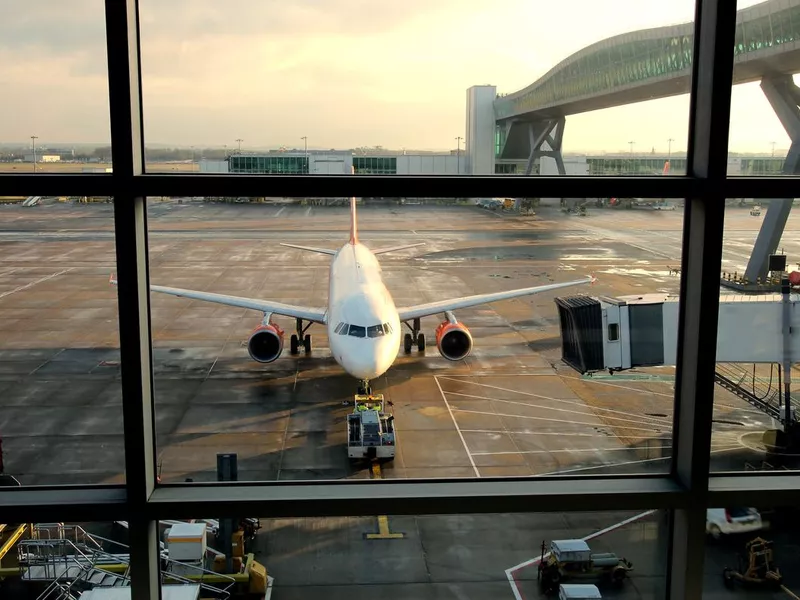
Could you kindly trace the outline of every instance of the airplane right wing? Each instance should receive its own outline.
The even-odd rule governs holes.
[[[335,255],[337,251],[335,250],[325,249],[316,247],[312,247],[292,244],[286,243],[280,243],[279,245],[307,251],[319,253],[329,255]]]
[[[405,321],[441,313],[480,305],[502,300],[510,299],[568,287],[592,283],[596,280],[593,276],[581,280],[537,286],[487,294],[482,294],[447,300],[437,301],[398,309],[400,321]]]

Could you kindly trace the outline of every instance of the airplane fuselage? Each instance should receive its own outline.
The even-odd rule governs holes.
[[[381,277],[381,268],[375,255],[365,246],[357,242],[346,244],[335,254],[330,267],[329,296],[326,324],[330,348],[334,359],[351,375],[362,380],[373,380],[385,373],[392,365],[398,354],[400,346],[401,325],[395,304]]]

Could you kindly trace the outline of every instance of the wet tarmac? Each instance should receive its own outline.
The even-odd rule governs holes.
[[[399,441],[397,457],[383,470],[386,478],[473,477],[567,473],[663,472],[669,467],[674,369],[664,367],[651,372],[582,377],[562,363],[554,292],[537,296],[458,312],[477,340],[472,356],[455,364],[441,358],[433,345],[424,354],[400,355],[392,369],[374,385],[393,403]],[[110,482],[122,480],[121,398],[115,289],[107,283],[115,261],[110,204],[4,207],[0,239],[0,432],[4,440],[6,470],[26,483]],[[367,478],[366,465],[347,460],[344,422],[355,384],[331,358],[324,330],[312,325],[313,353],[262,365],[249,359],[244,342],[261,317],[255,312],[155,294],[151,299],[159,463],[165,481],[214,479],[217,452],[238,452],[242,480]],[[361,237],[369,246],[425,241],[425,246],[382,256],[384,279],[399,306],[437,299],[568,280],[594,272],[599,282],[573,292],[616,295],[657,290],[677,293],[680,279],[667,271],[679,261],[682,212],[594,211],[585,219],[543,209],[536,218],[504,216],[471,207],[419,206],[364,206],[359,212]],[[343,242],[348,216],[346,208],[165,202],[150,206],[150,254],[152,283],[322,306],[327,294],[327,257],[277,245],[286,239],[334,249]],[[745,461],[762,459],[747,440],[771,425],[765,416],[724,391],[717,390],[713,445],[715,469],[742,468]],[[730,236],[740,240],[755,236],[744,211],[729,218]],[[725,252],[734,263],[741,243],[730,243]],[[437,319],[422,321],[430,339]],[[291,332],[291,319],[280,322]]]

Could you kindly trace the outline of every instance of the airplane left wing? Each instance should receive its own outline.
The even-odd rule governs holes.
[[[563,288],[591,283],[595,281],[594,277],[588,277],[581,280],[530,287],[494,293],[476,295],[453,299],[433,302],[398,309],[400,321],[405,321],[441,313],[480,305],[502,300],[511,299]]]
[[[326,315],[325,309],[299,306],[264,300],[246,298],[234,296],[154,285],[149,286],[152,291],[191,299],[204,301],[242,308],[250,309],[268,313],[273,313],[293,318],[298,318],[324,324]],[[117,281],[112,276],[109,282],[116,285]]]

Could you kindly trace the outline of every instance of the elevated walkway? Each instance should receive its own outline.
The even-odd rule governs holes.
[[[526,88],[497,98],[494,104],[496,120],[519,119],[537,121],[652,99],[688,93],[691,83],[695,23],[688,23],[629,32],[594,43],[566,58]],[[800,72],[800,0],[770,0],[738,11],[734,50],[734,84],[760,80],[765,75],[789,75]]]

